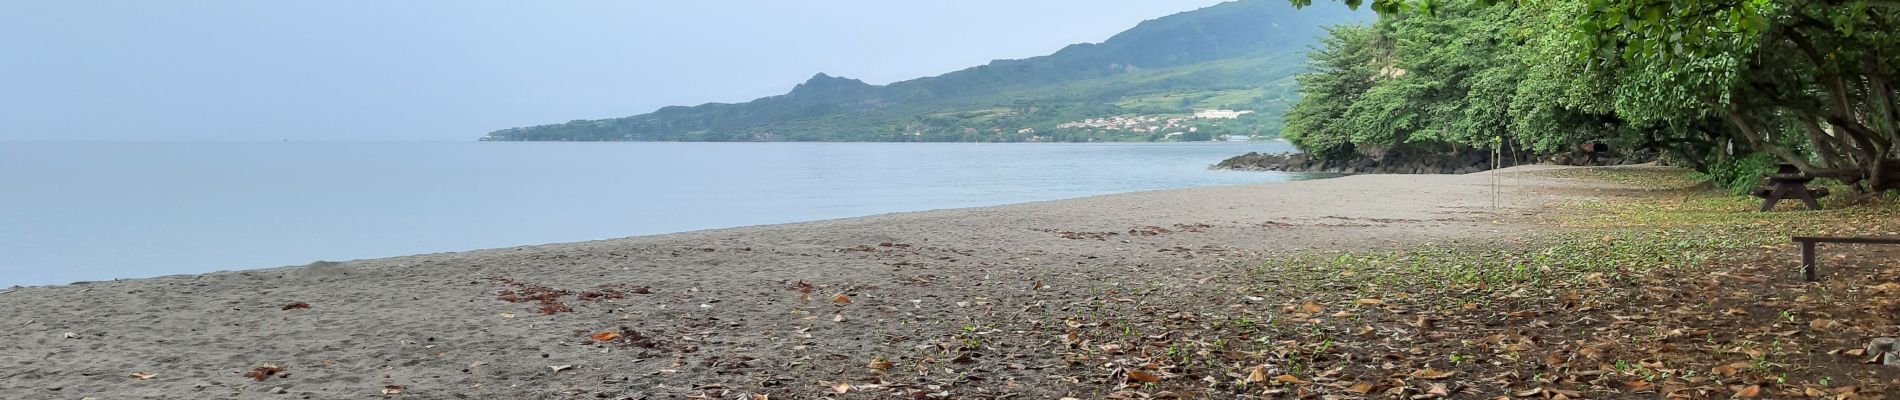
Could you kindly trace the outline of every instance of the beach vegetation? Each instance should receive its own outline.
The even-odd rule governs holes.
[[[1711,181],[1740,191],[1754,186],[1754,175],[1773,169],[1763,160],[1794,165],[1806,174],[1837,180],[1856,193],[1869,194],[1900,188],[1900,159],[1893,144],[1900,131],[1900,95],[1890,83],[1900,68],[1900,6],[1883,1],[1610,0],[1440,1],[1380,0],[1371,5],[1384,16],[1368,27],[1336,28],[1313,59],[1315,70],[1300,78],[1302,98],[1289,112],[1285,135],[1304,150],[1321,157],[1353,157],[1407,150],[1438,152],[1481,150],[1561,156],[1587,143],[1606,143],[1628,155],[1662,159],[1700,171]]]

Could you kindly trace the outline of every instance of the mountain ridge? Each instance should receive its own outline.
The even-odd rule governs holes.
[[[1000,60],[939,75],[877,85],[820,72],[786,93],[741,103],[707,103],[695,106],[667,106],[650,113],[626,117],[497,130],[482,140],[713,141],[928,141],[1129,140],[1114,134],[1044,136],[1063,122],[1143,111],[1125,107],[1105,107],[1101,104],[1126,101],[1125,97],[1108,97],[1104,88],[1076,89],[1090,81],[1128,79],[1148,73],[1248,57],[1275,57],[1298,65],[1304,56],[1294,56],[1324,33],[1322,25],[1368,21],[1370,14],[1318,7],[1296,11],[1286,2],[1275,0],[1238,0],[1144,21],[1099,43],[1074,43],[1046,56]],[[1189,79],[1178,85],[1153,90],[1213,93],[1211,89],[1228,89],[1235,84]],[[1281,75],[1224,76],[1263,85],[1292,74],[1277,68],[1266,68]],[[1024,88],[1069,89],[1067,94],[1020,93]],[[970,114],[945,117],[944,112]]]

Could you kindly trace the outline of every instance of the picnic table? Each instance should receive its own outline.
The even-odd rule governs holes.
[[[1775,174],[1764,174],[1763,178],[1767,184],[1755,190],[1754,195],[1763,198],[1764,202],[1760,210],[1762,212],[1772,211],[1776,204],[1783,199],[1800,199],[1810,210],[1822,210],[1817,198],[1829,195],[1828,191],[1824,188],[1810,189],[1806,187],[1807,183],[1812,182],[1814,178],[1801,173],[1798,168],[1791,164],[1781,164]]]

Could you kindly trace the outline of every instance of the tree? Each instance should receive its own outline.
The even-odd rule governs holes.
[[[1577,141],[1625,135],[1632,130],[1622,121],[1607,117],[1596,96],[1566,97],[1579,84],[1569,69],[1543,62],[1538,55],[1570,50],[1548,37],[1548,25],[1558,19],[1550,8],[1532,5],[1488,7],[1469,2],[1446,5],[1436,13],[1391,15],[1370,27],[1336,27],[1322,49],[1312,52],[1311,72],[1299,77],[1302,98],[1287,115],[1285,135],[1304,150],[1326,160],[1413,153],[1504,152],[1522,159],[1529,155],[1568,151]]]
[[[1900,62],[1900,42],[1894,30],[1900,27],[1900,11],[1889,2],[1859,1],[1788,0],[1773,2],[1728,0],[1618,0],[1593,3],[1579,19],[1578,30],[1597,60],[1592,65],[1625,70],[1617,93],[1618,113],[1648,117],[1638,110],[1662,110],[1674,117],[1713,116],[1729,123],[1751,148],[1766,152],[1813,175],[1834,178],[1874,192],[1900,188],[1900,161],[1896,161],[1893,143],[1896,133],[1895,90],[1890,84]]]
[[[1870,193],[1900,188],[1900,154],[1893,144],[1900,131],[1900,110],[1892,80],[1900,66],[1900,2],[1886,0],[1528,0],[1506,3],[1482,0],[1478,5],[1523,10],[1522,3],[1547,11],[1542,18],[1527,18],[1534,27],[1523,47],[1509,53],[1536,57],[1511,101],[1514,133],[1496,135],[1543,141],[1532,147],[1547,148],[1554,136],[1521,132],[1555,132],[1548,126],[1594,121],[1600,129],[1588,129],[1589,136],[1625,140],[1644,147],[1672,152],[1704,169],[1724,161],[1734,143],[1747,152],[1763,152],[1813,175],[1837,179]],[[1377,0],[1372,7],[1389,18],[1467,18],[1456,11],[1462,4],[1422,0]],[[1480,94],[1474,100],[1498,99],[1496,95]],[[1292,0],[1295,5],[1310,4],[1310,0]]]

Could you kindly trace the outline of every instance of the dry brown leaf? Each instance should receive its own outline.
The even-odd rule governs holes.
[[[599,332],[601,333],[596,333],[590,336],[594,340],[603,342],[608,341],[612,341],[620,338],[621,334],[617,332]]]
[[[1427,379],[1444,379],[1455,375],[1455,371],[1444,371],[1431,368],[1425,368],[1427,369],[1418,370],[1410,375],[1416,378]]]
[[[1293,375],[1287,374],[1282,374],[1273,378],[1276,382],[1296,384],[1305,384],[1310,382],[1301,380]]]
[[[1370,382],[1357,382],[1344,390],[1352,393],[1364,395],[1369,394],[1374,390],[1374,384]]]
[[[833,391],[838,394],[844,394],[850,391],[853,387],[849,384],[844,382],[840,382],[832,386]]]
[[[1746,368],[1749,364],[1745,362],[1737,362],[1729,364],[1718,366],[1711,368],[1711,372],[1717,374],[1724,376],[1733,376],[1742,368]]]
[[[1762,388],[1758,385],[1752,385],[1744,388],[1736,389],[1735,394],[1730,398],[1753,398],[1760,397],[1762,393]]]
[[[838,304],[851,304],[853,301],[848,295],[841,293],[834,296],[834,302]]]
[[[1141,370],[1127,370],[1127,378],[1130,380],[1149,383],[1157,382],[1161,380],[1161,377],[1153,373]]]
[[[387,385],[382,389],[381,393],[385,395],[390,395],[399,394],[403,392],[407,387],[400,385]]]
[[[1307,313],[1318,313],[1324,311],[1324,307],[1318,303],[1310,300],[1301,305],[1301,310]]]
[[[130,376],[138,380],[148,380],[153,379],[157,376],[151,373],[145,372],[135,372],[130,374]]]
[[[1246,382],[1251,383],[1265,382],[1268,378],[1265,366],[1263,365],[1251,368],[1248,377],[1246,378]]]
[[[881,371],[889,369],[893,367],[893,363],[890,361],[882,358],[878,358],[871,361],[868,366],[872,369]]]
[[[1356,300],[1356,304],[1364,306],[1372,306],[1381,305],[1385,304],[1384,300],[1367,298],[1363,299]]]
[[[312,307],[308,303],[300,302],[295,302],[282,306],[282,310],[308,309]]]
[[[1840,326],[1842,324],[1830,319],[1817,319],[1810,321],[1810,328],[1820,331],[1831,331]]]
[[[260,382],[264,381],[268,378],[282,374],[286,369],[272,364],[266,364],[244,373],[242,375],[253,379]]]

